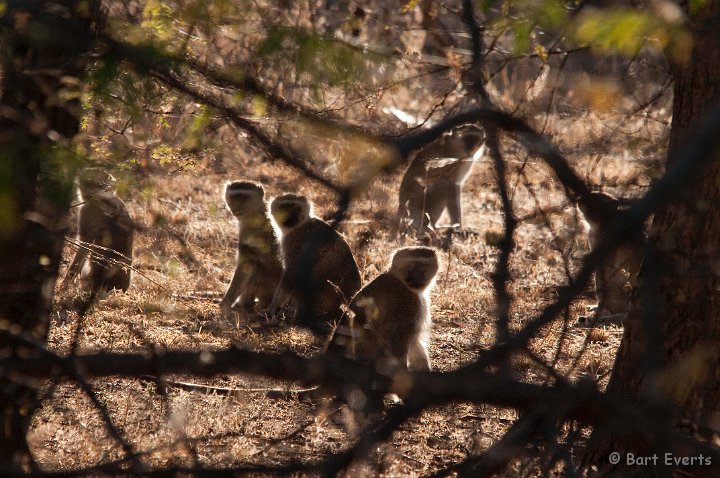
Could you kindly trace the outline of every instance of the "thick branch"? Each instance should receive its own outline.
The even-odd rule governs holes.
[[[232,349],[231,350],[194,352],[183,351],[160,353],[154,356],[144,354],[99,352],[66,359],[45,351],[42,356],[28,357],[7,357],[0,360],[0,369],[17,377],[47,378],[57,370],[69,378],[74,366],[87,377],[120,376],[134,377],[157,372],[206,376],[231,373],[248,373],[281,379],[320,384],[334,389],[345,386],[373,386],[377,390],[392,391],[392,380],[360,364],[335,357],[303,358],[290,353],[271,354]],[[588,424],[600,424],[618,430],[621,442],[643,449],[661,438],[687,453],[688,449],[704,453],[720,463],[720,450],[705,444],[696,442],[680,435],[640,408],[600,393],[592,383],[573,385],[561,383],[548,386],[518,382],[506,376],[466,368],[446,373],[412,373],[413,385],[408,401],[417,409],[457,401],[468,401],[518,409],[522,411],[535,409],[538,403],[563,404],[567,407],[567,417]],[[627,427],[626,423],[633,423],[634,427]]]

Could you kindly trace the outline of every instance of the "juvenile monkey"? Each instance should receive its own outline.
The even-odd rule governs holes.
[[[357,264],[348,245],[342,236],[327,223],[313,216],[311,204],[306,197],[294,194],[284,194],[271,201],[271,215],[282,233],[281,249],[284,271],[268,312],[272,316],[289,301],[296,311],[296,323],[307,327],[315,332],[322,333],[330,330],[329,324],[337,321],[342,315],[340,305],[347,302],[360,288],[361,280]]]
[[[483,130],[473,125],[465,125],[457,128],[437,141],[418,151],[404,175],[399,189],[399,204],[395,227],[402,232],[412,230],[417,234],[422,234],[435,227],[444,210],[447,208],[451,223],[455,227],[462,228],[462,213],[461,196],[462,188],[470,173],[476,160],[484,154],[484,142],[485,138]]]
[[[329,348],[333,352],[341,352],[355,359],[378,363],[386,360],[414,371],[429,371],[431,367],[427,348],[431,322],[429,295],[439,268],[439,261],[434,249],[427,247],[409,247],[398,249],[392,256],[390,269],[377,277],[360,291],[349,304],[355,318],[349,318],[337,328]]]
[[[639,271],[644,250],[645,240],[643,232],[634,236],[625,238],[615,251],[608,255],[595,271],[596,291],[598,301],[597,316],[606,314],[613,315],[627,312],[629,301],[630,286],[633,282]],[[617,215],[621,208],[621,203],[611,195],[599,192],[593,192],[586,198],[580,198],[577,203],[577,207],[582,214],[588,226],[588,242],[591,249],[595,248],[602,238],[608,225]],[[590,200],[598,207],[590,208]]]
[[[236,267],[229,287],[221,302],[221,308],[224,315],[231,315],[232,306],[237,302],[242,311],[249,312],[259,309],[267,309],[283,272],[279,256],[279,244],[269,216],[262,186],[257,183],[249,181],[237,181],[227,184],[225,191],[225,200],[228,208],[239,222],[239,237]]]
[[[94,291],[118,289],[125,292],[130,286],[134,229],[133,222],[124,203],[114,192],[115,180],[112,175],[99,168],[89,168],[81,173],[77,182],[82,202],[78,214],[78,238],[81,243],[69,267],[64,282],[71,282],[80,274],[89,258],[89,272],[87,276],[90,288]]]

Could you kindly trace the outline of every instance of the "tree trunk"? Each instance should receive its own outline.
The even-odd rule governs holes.
[[[668,426],[681,427],[690,433],[720,431],[720,382],[719,378],[720,340],[720,281],[718,275],[720,235],[720,163],[714,160],[703,172],[691,189],[681,195],[680,200],[657,212],[651,228],[647,252],[612,373],[607,392],[646,405],[655,405],[659,421],[667,420]],[[702,120],[704,110],[720,100],[720,37],[717,33],[719,27],[720,1],[711,0],[704,11],[696,13],[692,18],[693,50],[690,62],[673,66],[674,84],[673,117],[668,152],[681,151],[683,140],[692,125]],[[595,429],[593,433],[586,459],[602,467],[607,465],[608,452],[624,452],[612,446],[612,430]],[[669,451],[662,443],[648,444],[648,451],[662,454]],[[658,473],[645,467],[634,467],[633,473]],[[668,154],[667,167],[672,166],[670,157],[682,161],[683,155]]]
[[[98,11],[96,3],[76,0],[60,1],[8,1],[0,18],[0,58],[2,62],[2,85],[0,92],[0,265],[0,330],[20,333],[41,344],[45,342],[49,323],[49,312],[63,244],[65,223],[72,192],[71,166],[61,160],[70,156],[58,143],[71,139],[79,129],[79,91],[73,91],[71,78],[80,78],[86,62],[85,54],[93,42],[92,23]],[[4,375],[0,380],[0,403],[3,420],[0,431],[0,469],[10,471],[29,460],[25,436],[37,396],[35,390]],[[3,354],[23,354],[22,346],[11,340],[10,334],[0,334],[0,345]]]

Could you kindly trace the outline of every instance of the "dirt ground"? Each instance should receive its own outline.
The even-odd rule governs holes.
[[[53,351],[68,352],[77,328],[79,350],[137,351],[182,349],[201,350],[236,346],[265,351],[289,350],[308,356],[320,353],[323,343],[304,331],[284,326],[267,330],[222,319],[217,303],[201,294],[222,296],[231,278],[238,226],[222,202],[224,186],[228,180],[249,179],[264,183],[269,198],[290,190],[309,195],[320,217],[334,211],[334,196],[282,163],[259,160],[239,142],[223,158],[223,164],[197,164],[194,170],[120,174],[119,190],[137,224],[132,288],[126,293],[113,293],[99,301],[77,326],[78,315],[56,308],[48,342]],[[105,404],[113,422],[148,466],[195,465],[218,467],[312,461],[352,445],[356,431],[340,407],[292,398],[267,398],[266,389],[297,389],[301,385],[245,376],[219,376],[210,381],[177,376],[169,379],[236,389],[231,394],[172,386],[163,395],[151,379],[103,379],[90,382],[98,400]],[[478,161],[463,191],[464,219],[470,234],[465,238],[456,237],[441,255],[442,267],[432,294],[431,364],[436,371],[448,371],[470,362],[495,341],[495,294],[489,278],[496,264],[503,217],[492,164],[487,156]],[[557,291],[577,268],[588,249],[581,221],[549,169],[536,158],[528,157],[517,143],[506,137],[503,142],[514,213],[520,220],[511,261],[512,328],[516,330],[556,298]],[[667,116],[655,121],[642,114],[632,116],[579,110],[538,116],[536,124],[546,123],[552,141],[564,152],[580,176],[597,188],[625,197],[639,196],[659,172],[668,131]],[[484,450],[502,435],[518,414],[513,410],[463,403],[429,409],[400,428],[388,443],[382,444],[355,473],[370,476],[422,476]],[[85,393],[72,383],[46,387],[43,405],[33,420],[30,441],[35,459],[47,470],[71,470],[119,460],[125,455]],[[531,343],[536,358],[573,380],[586,375],[605,384],[623,331],[619,325],[586,327],[577,320],[591,314],[596,300],[591,286],[569,309]],[[389,220],[396,207],[401,171],[376,179],[353,206],[342,228],[359,264],[364,284],[386,268],[391,250],[401,245],[388,237]],[[541,383],[549,379],[546,370],[529,358],[514,364],[524,380]],[[539,473],[534,459],[520,457],[507,468],[504,476],[533,475]],[[59,299],[68,296],[68,290],[57,290]]]

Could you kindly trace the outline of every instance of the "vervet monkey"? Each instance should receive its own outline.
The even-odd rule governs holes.
[[[437,141],[418,151],[404,175],[400,185],[398,213],[396,218],[395,231],[405,232],[409,229],[420,235],[433,230],[444,210],[447,209],[453,227],[462,228],[462,213],[461,196],[462,188],[470,173],[476,160],[484,154],[484,144],[485,136],[483,130],[473,125],[465,125],[457,128]]]
[[[376,363],[389,360],[391,364],[399,365],[413,371],[427,371],[431,369],[428,348],[431,320],[429,295],[440,265],[434,248],[424,247],[408,247],[399,249],[393,254],[389,270],[381,274],[363,288],[352,300],[350,307],[353,314],[338,326],[329,347],[330,352],[342,352],[346,355],[359,360]]]
[[[330,325],[342,316],[340,305],[348,302],[361,286],[361,279],[357,264],[349,247],[344,238],[326,222],[313,216],[311,204],[306,197],[294,194],[284,194],[271,201],[271,214],[281,233],[281,249],[284,271],[268,312],[271,316],[290,301],[296,312],[296,323],[309,328],[315,332],[325,332],[330,330]]]
[[[236,267],[230,285],[220,304],[223,315],[230,315],[236,301],[243,312],[252,312],[256,309],[265,309],[269,306],[282,274],[282,266],[280,261],[278,240],[269,216],[263,188],[260,184],[249,181],[238,181],[227,184],[225,191],[225,200],[228,208],[239,222],[239,237]]]
[[[80,274],[89,258],[89,272],[87,276],[92,291],[119,289],[124,292],[130,287],[134,229],[134,225],[125,204],[115,193],[115,180],[112,175],[99,168],[88,168],[80,174],[77,183],[82,202],[78,214],[78,237],[80,245],[69,267],[64,282],[71,282]]]
[[[596,290],[598,301],[597,316],[608,314],[613,315],[627,312],[629,301],[630,288],[640,268],[644,251],[645,239],[641,232],[634,236],[625,238],[615,251],[606,256],[595,272]],[[586,198],[580,198],[577,203],[577,207],[582,214],[588,226],[588,242],[591,249],[597,246],[605,232],[606,227],[617,215],[621,208],[621,202],[607,193],[593,192]],[[591,208],[590,198],[597,207]]]

